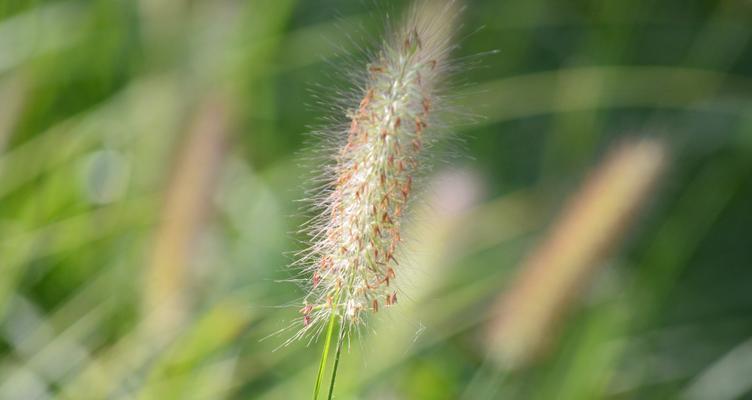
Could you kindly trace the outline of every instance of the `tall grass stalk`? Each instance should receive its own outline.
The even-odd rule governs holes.
[[[334,390],[337,373],[340,359],[341,351],[343,346],[344,340],[344,335],[345,331],[344,326],[340,323],[340,330],[335,357],[333,368],[332,375],[329,388],[328,400],[331,400],[333,397]]]
[[[395,305],[398,300],[398,291],[395,284],[400,257],[401,226],[414,190],[415,181],[423,169],[426,150],[436,138],[435,113],[442,102],[437,90],[448,69],[448,56],[451,49],[453,23],[459,11],[455,1],[435,2],[420,0],[412,7],[401,25],[388,31],[380,49],[363,71],[351,104],[343,111],[347,119],[339,133],[325,177],[326,182],[316,203],[319,213],[310,225],[312,243],[308,253],[299,262],[310,276],[308,291],[300,311],[302,327],[293,339],[321,332],[326,321],[326,338],[314,389],[314,400],[319,396],[331,346],[335,324],[340,323],[329,394],[332,398],[342,345],[353,329],[364,324],[367,314]]]
[[[318,399],[325,372],[326,362],[327,362],[333,333],[337,318],[336,314],[332,313],[329,320],[323,349],[316,380],[315,382],[313,398],[314,400]],[[333,373],[332,384],[333,385],[334,376],[336,373],[336,368]],[[338,343],[338,349],[337,353],[339,354],[340,345]],[[339,330],[343,330],[341,326]],[[338,301],[339,296],[338,294],[337,299]]]

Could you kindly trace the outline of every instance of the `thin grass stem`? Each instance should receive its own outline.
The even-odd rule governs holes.
[[[317,400],[318,398],[323,380],[326,364],[328,356],[337,315],[337,312],[332,312],[329,320],[321,359],[314,388],[313,400]],[[339,293],[338,291],[333,306],[333,310],[335,310],[339,300]],[[339,355],[339,350],[336,354]]]
[[[328,396],[328,400],[332,400],[333,398],[334,387],[337,374],[341,351],[343,345],[345,329],[344,325],[344,321],[340,321],[339,336],[337,344],[337,349],[335,355],[335,359],[333,367]]]

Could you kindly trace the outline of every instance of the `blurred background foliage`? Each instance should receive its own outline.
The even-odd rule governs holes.
[[[403,265],[401,304],[375,317],[344,354],[336,397],[346,399],[523,399],[658,398],[723,399],[752,398],[752,205],[752,4],[748,1],[636,1],[468,0],[456,56],[480,62],[460,72],[456,108],[474,115],[452,129],[458,139],[439,160],[408,225],[412,244]],[[276,282],[294,276],[287,267],[304,238],[294,233],[308,217],[295,200],[305,197],[310,167],[302,162],[316,147],[306,133],[332,112],[317,101],[333,97],[352,56],[377,42],[386,14],[397,15],[408,3],[393,1],[308,0],[0,0],[0,399],[298,399],[309,397],[321,348],[302,342],[279,348],[302,293],[294,284]],[[619,223],[626,234],[590,263],[556,310],[563,318],[541,333],[550,344],[524,364],[498,362],[493,321],[496,307],[514,287],[527,259],[545,239],[567,202],[615,145],[639,138],[661,144],[667,153],[663,177],[640,200],[640,209]],[[521,302],[539,304],[530,295]]]

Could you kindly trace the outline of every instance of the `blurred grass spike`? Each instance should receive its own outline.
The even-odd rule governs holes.
[[[228,117],[224,98],[210,98],[201,105],[197,116],[189,131],[166,194],[162,214],[162,223],[156,235],[151,264],[145,275],[144,309],[148,324],[156,336],[177,329],[184,323],[190,304],[191,271],[187,266],[191,257],[194,244],[203,227],[205,215],[209,212],[211,195],[227,149]]]
[[[611,152],[573,197],[545,238],[522,264],[519,275],[495,306],[494,316],[489,326],[487,344],[494,359],[503,367],[512,368],[523,366],[542,354],[562,317],[571,307],[578,292],[587,285],[611,248],[620,242],[638,208],[650,198],[654,185],[666,166],[667,150],[663,142],[651,138],[624,143]]]

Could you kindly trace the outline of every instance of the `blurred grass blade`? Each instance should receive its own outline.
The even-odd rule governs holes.
[[[475,109],[488,110],[488,118],[477,120],[474,124],[488,124],[547,114],[596,109],[639,107],[668,108],[710,108],[723,106],[727,112],[744,113],[750,100],[733,95],[739,90],[752,91],[752,81],[749,77],[708,70],[658,66],[597,66],[593,67],[575,67],[550,71],[518,75],[481,84],[465,91],[460,97]],[[563,99],[551,96],[551,88],[578,88]],[[722,89],[727,87],[727,93]]]
[[[752,373],[752,338],[735,347],[716,362],[707,367],[690,385],[686,390],[683,397],[688,400],[730,400],[742,398],[752,390],[752,381],[750,377]]]
[[[81,28],[85,19],[87,10],[77,2],[69,1],[62,1],[37,6],[24,13],[0,22],[0,74],[19,66],[36,56],[70,47],[80,38],[82,33]]]

